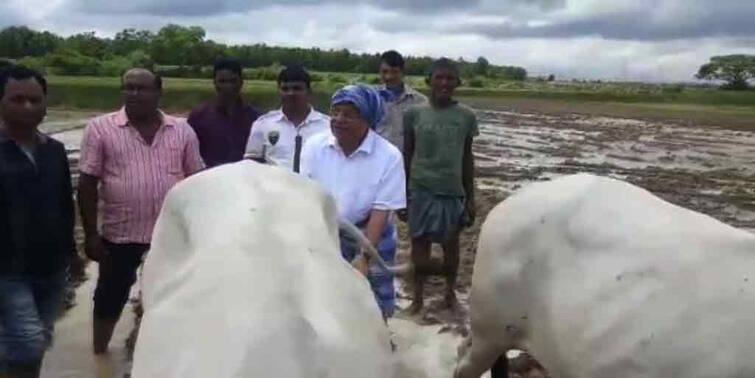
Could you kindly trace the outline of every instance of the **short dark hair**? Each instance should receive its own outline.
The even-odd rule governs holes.
[[[47,95],[47,83],[41,73],[35,70],[22,66],[16,65],[12,65],[1,69],[0,70],[0,99],[4,97],[6,86],[10,79],[17,80],[35,79],[42,88],[44,94]]]
[[[307,89],[311,89],[311,78],[308,72],[302,66],[296,65],[291,65],[283,68],[280,72],[277,78],[277,84],[279,85],[284,82],[305,82]]]
[[[448,58],[443,57],[436,60],[431,64],[428,74],[428,79],[431,79],[436,70],[445,69],[452,71],[460,81],[460,74],[459,69],[456,63]]]
[[[405,60],[401,54],[394,50],[389,50],[380,55],[380,63],[385,63],[389,66],[393,67],[397,67],[403,70],[405,65]]]
[[[215,77],[219,71],[227,70],[236,74],[242,77],[242,67],[239,61],[235,59],[231,58],[221,58],[215,62],[213,69],[213,77]]]
[[[154,86],[160,91],[162,91],[163,87],[163,80],[161,75],[157,73],[150,69],[145,68],[138,68],[149,72],[154,76]],[[126,69],[121,75],[121,85],[125,84],[124,83],[124,80],[126,73],[133,69],[137,69],[138,67],[135,67],[130,69]]]

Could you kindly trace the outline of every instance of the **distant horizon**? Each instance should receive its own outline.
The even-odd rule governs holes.
[[[709,80],[699,80],[694,77],[694,73],[690,75],[690,79],[674,80],[635,80],[617,77],[596,77],[592,78],[584,77],[575,77],[559,76],[553,73],[542,73],[533,71],[526,67],[522,67],[528,70],[528,80],[535,80],[538,78],[545,78],[554,74],[556,82],[584,81],[593,82],[599,81],[609,83],[646,84],[679,84],[699,86],[709,86],[714,87],[720,85],[723,81]],[[215,42],[230,45],[265,45],[271,47],[291,48],[314,49],[318,48],[325,51],[333,51],[342,49],[344,48],[332,47],[328,48],[317,46],[275,45],[263,41],[251,41],[243,43],[229,43],[211,38],[207,37],[204,40],[211,40]],[[111,39],[120,31],[116,32],[111,35],[105,35],[94,30],[80,30],[66,34],[58,33],[53,30],[38,29],[34,28],[29,25],[5,25],[0,27],[0,30],[10,27],[25,27],[38,32],[49,32],[61,37],[66,38],[81,33],[94,32],[97,37]],[[462,58],[467,62],[473,62],[479,57],[462,57],[419,55],[408,54],[400,51],[399,52],[406,57],[416,57],[420,58],[427,57],[434,59],[442,58],[443,57],[455,60]],[[388,50],[378,51],[361,51],[349,50],[349,52],[356,54],[368,54],[372,55],[379,54]],[[497,62],[491,61],[491,64],[502,66],[510,65],[505,62]],[[125,29],[148,30],[127,26]],[[156,33],[160,27],[148,31]],[[187,27],[196,25],[180,25]],[[0,56],[0,59],[8,57]]]
[[[36,30],[48,30],[63,37],[91,30],[104,37],[111,37],[127,27],[155,31],[167,23],[202,26],[207,32],[207,38],[226,44],[247,44],[264,43],[270,46],[334,49],[345,48],[356,53],[371,53],[394,49],[405,55],[458,58],[472,61],[483,55],[493,64],[525,67],[533,76],[554,74],[557,78],[658,83],[695,82],[694,74],[712,55],[755,54],[755,3],[736,0],[617,0],[609,2],[598,0],[471,0],[462,4],[453,0],[378,1],[360,0],[349,2],[338,0],[218,0],[211,2],[196,0],[133,0],[129,2],[110,0],[7,0],[0,7],[0,28],[15,25],[25,25]]]

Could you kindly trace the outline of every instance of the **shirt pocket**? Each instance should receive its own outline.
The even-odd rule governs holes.
[[[183,148],[167,147],[162,151],[158,154],[159,164],[158,164],[162,172],[172,175],[177,176],[183,175]]]
[[[378,186],[377,183],[371,183],[363,181],[355,191],[354,196],[356,208],[359,214],[363,214],[363,220],[367,219],[372,209],[377,197]]]

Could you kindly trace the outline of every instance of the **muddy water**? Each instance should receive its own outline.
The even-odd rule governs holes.
[[[130,369],[130,365],[127,360],[125,341],[133,327],[133,314],[130,303],[124,310],[123,315],[115,330],[108,354],[101,356],[94,356],[91,350],[92,326],[92,300],[97,274],[97,267],[96,263],[90,263],[87,269],[88,278],[76,291],[76,305],[65,314],[56,324],[54,345],[45,357],[41,378],[99,378],[124,377]]]
[[[478,186],[510,192],[529,182],[548,179],[577,172],[589,172],[623,179],[645,188],[673,203],[705,213],[734,226],[755,231],[755,132],[737,131],[626,119],[577,115],[556,117],[544,115],[491,111],[480,111],[479,115],[481,126],[481,133],[476,150],[479,179]]]
[[[578,172],[589,172],[620,178],[639,185],[672,202],[710,215],[735,226],[755,231],[755,132],[747,132],[627,119],[574,115],[557,117],[553,116],[478,110],[481,133],[474,151],[477,157],[480,217],[511,192],[528,183]],[[473,263],[477,227],[462,235],[462,252],[458,291],[462,309],[454,311],[440,309],[444,281],[434,278],[429,280],[426,311],[414,317],[400,313],[390,323],[401,360],[402,378],[450,376],[455,362],[456,347],[467,330],[467,307],[469,286]],[[113,341],[111,355],[95,361],[90,352],[91,298],[95,273],[90,264],[89,281],[77,289],[77,305],[56,326],[56,344],[45,360],[44,377],[121,377],[129,370],[125,360],[124,341],[132,325],[130,310],[126,309]],[[85,120],[89,115],[51,112],[43,129],[66,144],[73,162],[77,162],[79,145]],[[406,307],[410,298],[410,287],[402,281],[400,306]],[[408,244],[402,239],[401,257],[406,258]]]

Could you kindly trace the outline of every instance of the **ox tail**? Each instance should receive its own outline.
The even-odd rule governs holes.
[[[410,273],[412,270],[412,265],[409,263],[405,263],[395,266],[389,266],[382,258],[374,246],[359,228],[350,222],[341,220],[339,223],[339,229],[347,234],[347,236],[354,239],[358,242],[360,249],[360,253],[368,255],[372,260],[377,262],[382,269],[393,274],[401,276]]]

